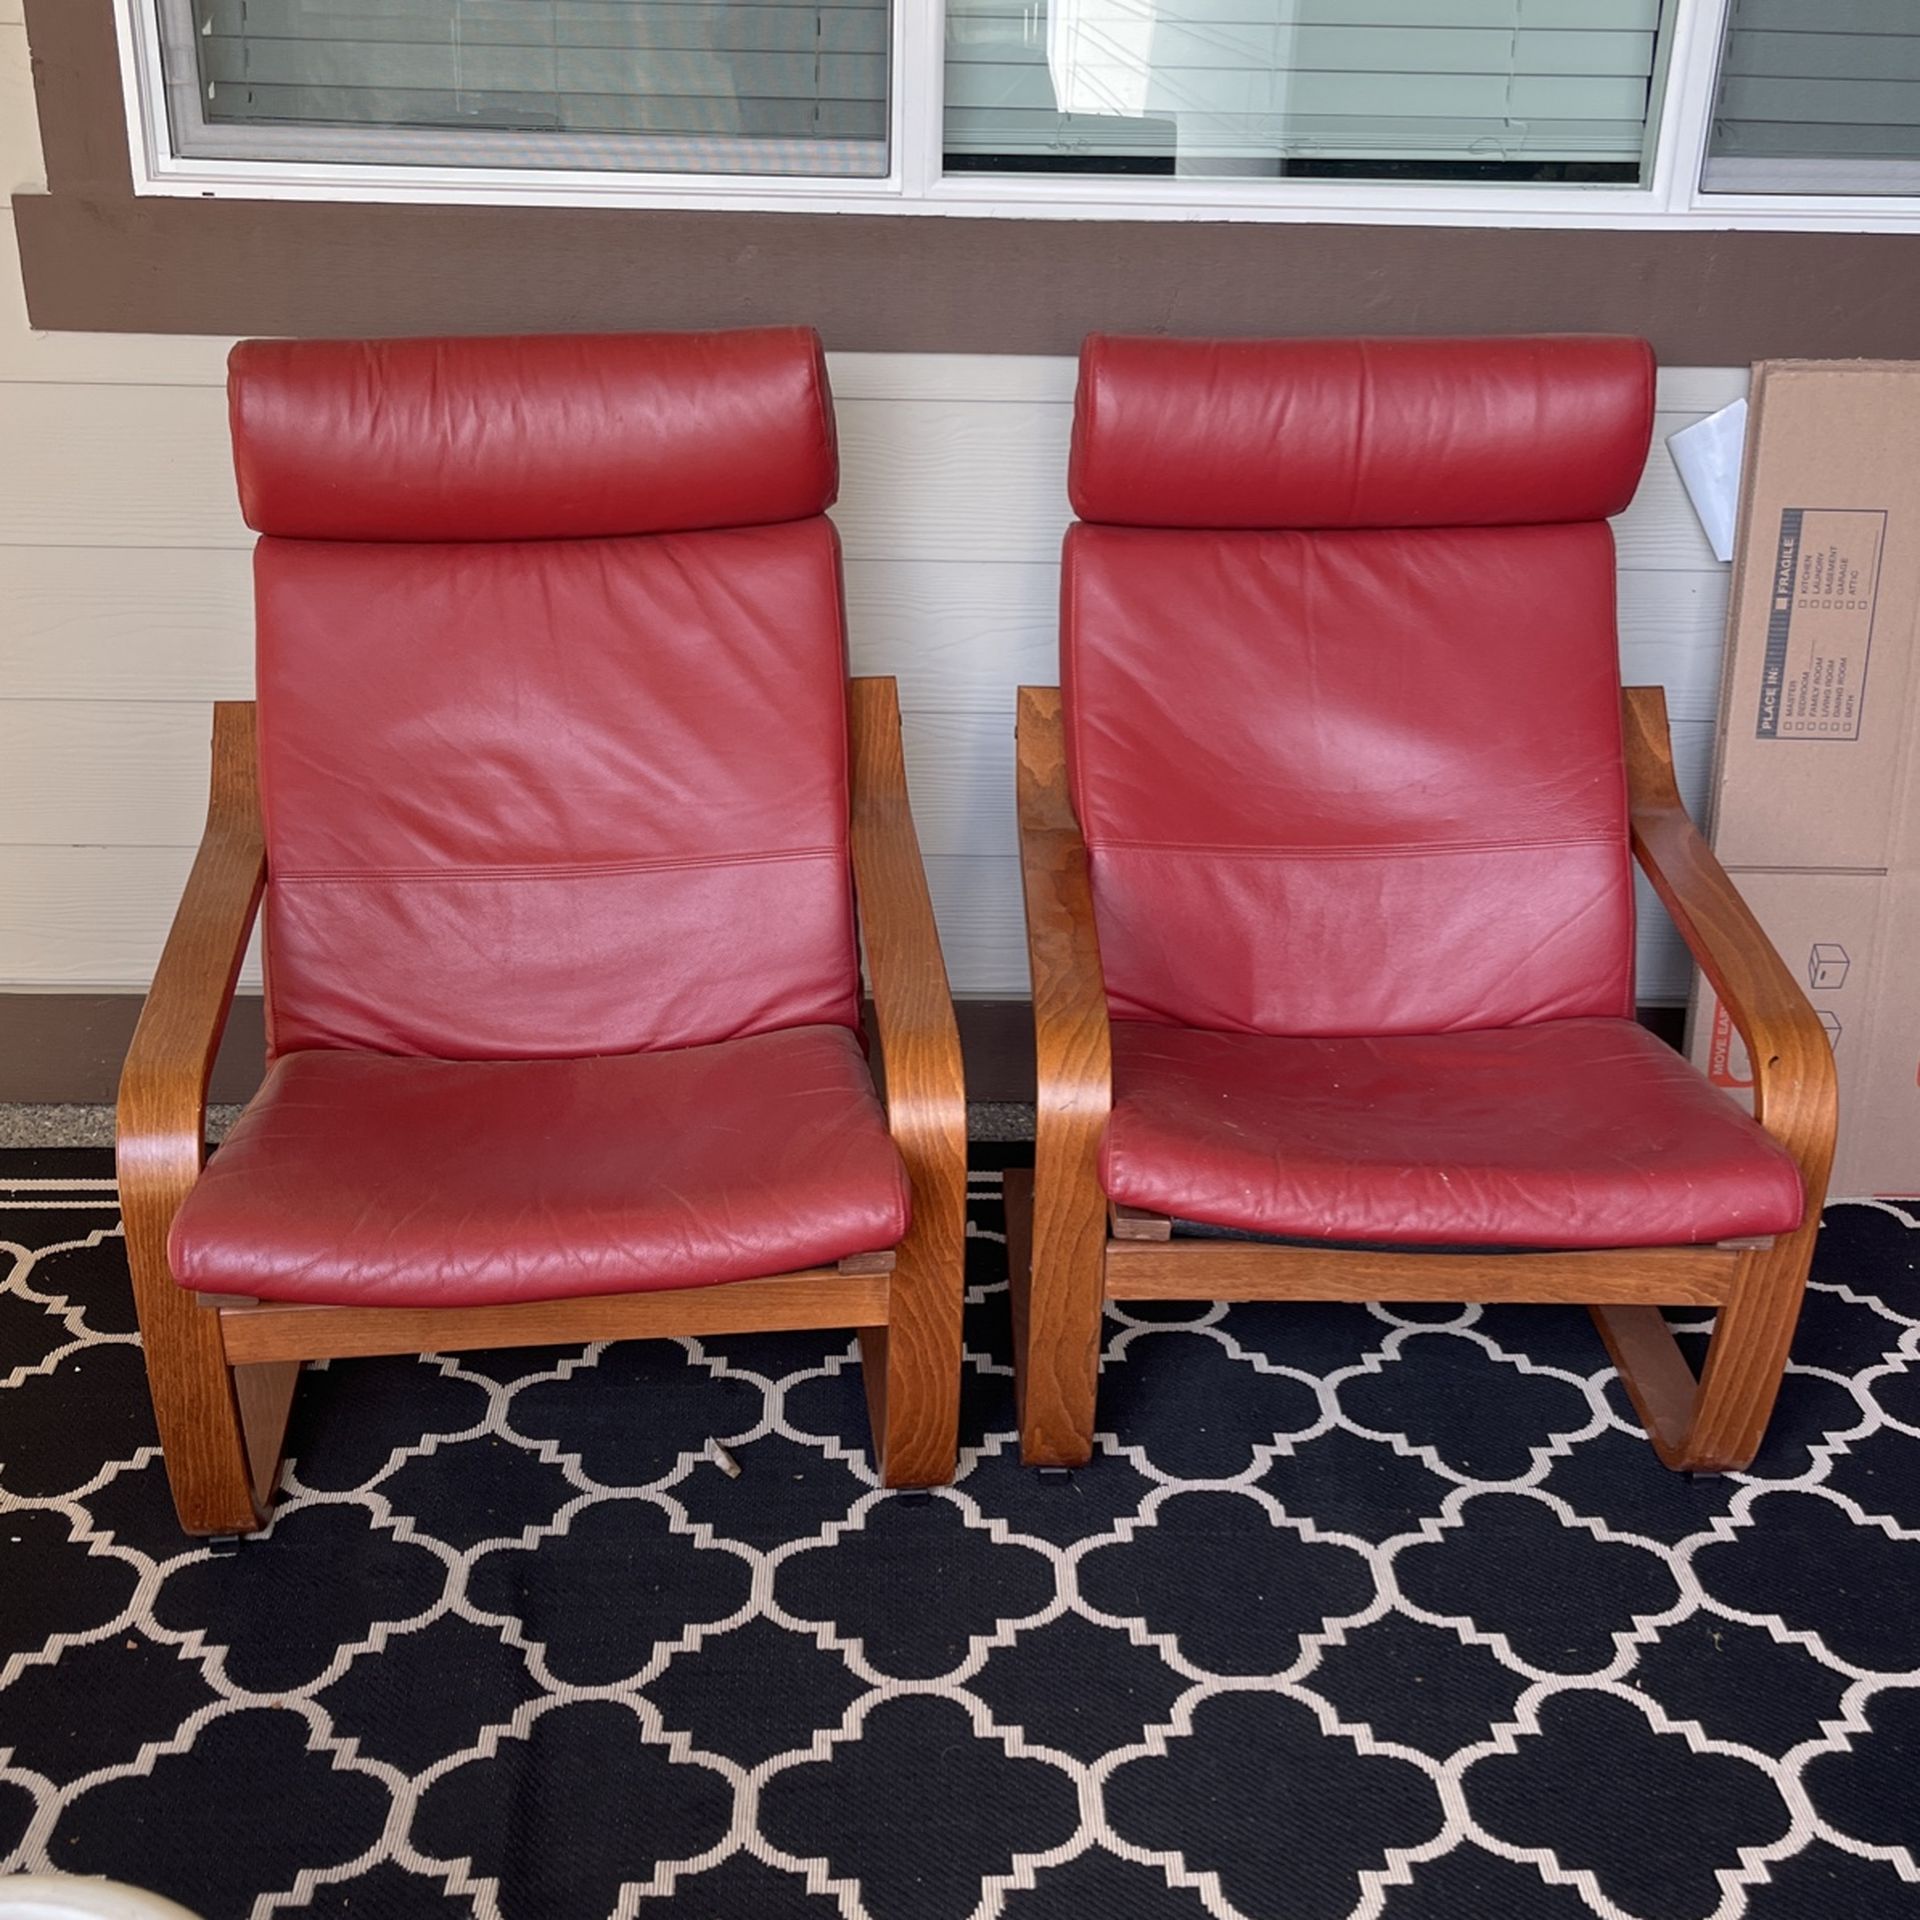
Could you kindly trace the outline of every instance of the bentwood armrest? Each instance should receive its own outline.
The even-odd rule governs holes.
[[[851,681],[852,856],[861,928],[890,1128],[909,1175],[913,1197],[910,1229],[895,1253],[887,1325],[861,1329],[864,1374],[875,1433],[886,1434],[884,1466],[887,1485],[932,1485],[951,1478],[955,1462],[965,1242],[967,1119],[963,1065],[952,999],[907,792],[896,683],[886,676]]]
[[[149,1154],[171,1160],[191,1153],[195,1169],[202,1149],[208,1084],[265,881],[265,854],[259,810],[254,706],[249,702],[221,702],[214,709],[211,793],[206,827],[127,1056],[119,1087],[118,1123],[122,1177],[138,1176]]]
[[[218,703],[214,711],[211,794],[206,828],[129,1050],[120,1082],[117,1123],[117,1170],[125,1243],[159,1429],[177,1509],[188,1532],[213,1534],[251,1531],[265,1516],[298,1363],[229,1368],[217,1317],[174,1283],[166,1247],[175,1214],[198,1178],[204,1157],[207,1088],[263,887],[266,865],[259,808],[254,705]]]
[[[1068,792],[1060,692],[1057,688],[1022,687],[1018,696],[1017,737],[1020,846],[1037,1048],[1041,1124],[1069,1124],[1098,1136],[1110,1104],[1110,1035],[1087,852]]]
[[[966,1122],[964,1080],[956,1020],[906,785],[896,684],[889,676],[852,679],[852,854],[864,946],[890,1118],[894,1131],[959,1139],[963,1154]]]
[[[1830,1043],[1809,1001],[1685,809],[1675,779],[1663,688],[1637,687],[1623,690],[1625,741],[1634,852],[1747,1046],[1754,1076],[1756,1118],[1811,1171],[1815,1160],[1822,1188],[1832,1144],[1837,1085]]]
[[[1017,708],[1017,782],[1021,855],[1036,1043],[1037,1107],[1031,1214],[1023,1233],[1009,1205],[1009,1244],[1016,1347],[1027,1359],[1015,1372],[1023,1457],[1029,1464],[1076,1466],[1090,1454],[1099,1361],[1100,1302],[1104,1294],[1108,1217],[1098,1163],[1111,1101],[1111,1039],[1087,851],[1068,790],[1061,694],[1057,688],[1022,687]]]

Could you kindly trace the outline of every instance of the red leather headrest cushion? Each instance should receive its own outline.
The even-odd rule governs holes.
[[[1208,341],[1093,335],[1082,350],[1069,481],[1071,501],[1081,519],[1135,527],[1292,530],[1516,525],[1604,519],[1624,509],[1640,478],[1650,442],[1654,387],[1652,350],[1638,338],[1601,336]]]
[[[262,534],[322,540],[436,542],[615,536],[756,525],[806,519],[826,509],[838,490],[833,413],[819,338],[809,328],[733,332],[361,341],[247,341],[232,350],[228,394],[241,505],[248,524]]]

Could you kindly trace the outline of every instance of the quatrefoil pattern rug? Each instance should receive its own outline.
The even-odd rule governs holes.
[[[332,1364],[303,1381],[282,1497],[270,1533],[225,1552],[180,1537],[161,1481],[105,1157],[41,1156],[4,1165],[0,1295],[0,1867],[113,1876],[160,1890],[212,1920],[271,1915],[804,1920],[1350,1920],[1884,1920],[1920,1909],[1920,1230],[1891,1206],[1832,1208],[1775,1434],[1752,1474],[1687,1482],[1655,1464],[1584,1315],[1550,1309],[1138,1308],[1109,1315],[1097,1460],[1073,1476],[1038,1476],[1015,1461],[999,1174],[975,1176],[963,1473],[952,1490],[902,1497],[873,1486],[857,1362],[838,1336],[785,1336]]]

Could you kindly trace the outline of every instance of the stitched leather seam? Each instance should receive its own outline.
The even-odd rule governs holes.
[[[759,852],[705,855],[618,862],[553,863],[475,867],[377,868],[299,871],[273,870],[270,877],[275,884],[350,885],[389,881],[428,882],[484,882],[502,880],[558,880],[611,877],[654,872],[847,858],[844,848],[829,846]]]
[[[1273,845],[1261,846],[1087,837],[1088,851],[1202,854],[1211,856],[1263,860],[1402,858],[1412,856],[1544,851],[1563,848],[1596,847],[1628,853],[1628,840],[1624,827],[1619,834],[1590,834],[1553,838],[1315,846]]]

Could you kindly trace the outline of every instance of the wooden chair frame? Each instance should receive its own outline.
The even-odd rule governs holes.
[[[1010,1177],[1008,1213],[1022,1456],[1030,1465],[1078,1466],[1092,1453],[1102,1300],[1144,1298],[1575,1302],[1588,1305],[1661,1460],[1677,1470],[1742,1469],[1756,1453],[1775,1402],[1800,1304],[1833,1154],[1837,1088],[1830,1044],[1810,1004],[1688,816],[1675,783],[1663,689],[1622,690],[1632,849],[1747,1045],[1754,1069],[1756,1118],[1798,1163],[1808,1203],[1801,1227],[1775,1239],[1692,1246],[1482,1255],[1299,1248],[1232,1240],[1173,1240],[1167,1219],[1107,1204],[1097,1164],[1111,1097],[1110,1032],[1087,853],[1068,793],[1059,689],[1026,687],[1018,695],[1018,778],[1021,845],[1038,1058],[1036,1162],[1031,1184]],[[1661,1316],[1661,1305],[1713,1306],[1719,1310],[1704,1366],[1697,1379]]]
[[[705,1288],[458,1308],[314,1306],[203,1298],[178,1287],[167,1264],[167,1232],[204,1163],[207,1085],[267,875],[252,702],[216,704],[209,820],[123,1070],[118,1103],[118,1172],[129,1264],[167,1472],[182,1526],[191,1534],[243,1534],[265,1523],[299,1368],[305,1359],[658,1336],[841,1327],[858,1329],[879,1468],[888,1486],[945,1482],[955,1467],[960,1382],[966,1175],[966,1109],[958,1033],[906,788],[895,681],[855,677],[849,687],[854,885],[874,1011],[876,1057],[890,1128],[911,1177],[912,1228],[892,1255],[858,1255],[831,1267]]]

